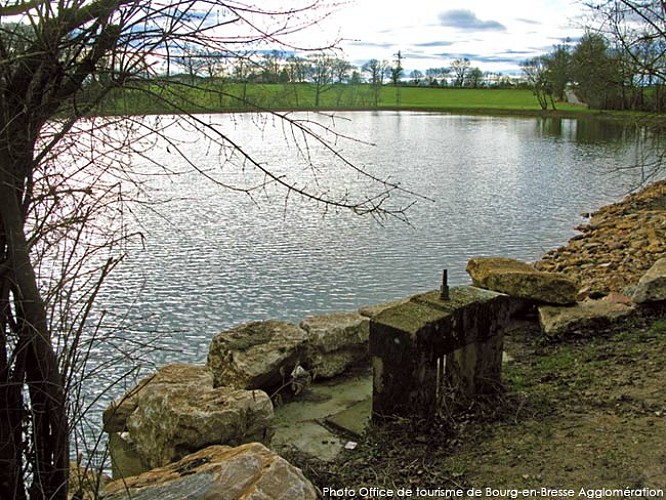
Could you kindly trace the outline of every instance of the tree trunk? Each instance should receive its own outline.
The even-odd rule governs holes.
[[[7,270],[16,319],[14,327],[20,349],[17,359],[25,359],[25,377],[31,404],[32,446],[34,453],[32,460],[32,483],[30,487],[30,499],[35,500],[67,499],[68,459],[68,428],[63,381],[58,369],[58,364],[49,333],[46,310],[37,285],[36,275],[30,259],[29,248],[24,231],[24,217],[16,180],[11,174],[22,170],[4,167],[0,171],[0,214],[5,240]],[[11,398],[12,387],[9,385],[7,397]],[[17,450],[8,449],[8,454],[13,453],[16,457]],[[15,396],[13,401],[6,401],[8,405],[17,403]],[[10,434],[19,431],[9,428]],[[22,380],[16,380],[22,389]],[[15,365],[15,372],[20,368]]]
[[[3,417],[0,421],[0,498],[26,500],[26,493],[23,481],[22,464],[23,445],[22,426],[24,415],[22,389],[24,376],[22,351],[19,347],[13,370],[8,361],[8,355],[6,342],[8,332],[7,321],[9,317],[9,292],[7,280],[2,280],[1,314],[0,324],[2,328],[0,335],[1,351],[0,364],[0,413]],[[5,244],[1,248],[5,248]]]

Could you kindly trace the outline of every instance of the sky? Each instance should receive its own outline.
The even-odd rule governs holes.
[[[343,57],[358,67],[372,58],[393,61],[397,52],[401,52],[407,76],[414,68],[423,71],[429,68],[449,66],[451,60],[460,57],[468,57],[473,65],[485,71],[520,74],[520,63],[532,57],[551,52],[554,45],[562,43],[568,38],[574,42],[582,35],[582,28],[587,10],[578,0],[353,0],[322,21],[317,28],[323,36],[340,36],[342,40]]]

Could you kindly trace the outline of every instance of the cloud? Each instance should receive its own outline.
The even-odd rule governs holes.
[[[517,21],[527,24],[536,25],[542,25],[542,23],[538,21],[524,18],[518,18]]]
[[[419,47],[443,47],[450,46],[454,44],[454,42],[442,41],[433,41],[429,42],[419,43],[414,44],[414,46]]]
[[[350,45],[357,47],[363,47],[380,48],[384,48],[384,49],[393,47],[395,45],[391,43],[380,43],[368,42],[354,41],[349,44]]]
[[[435,55],[413,52],[405,52],[402,54],[405,60],[429,60],[433,59],[433,57],[441,56],[441,54],[437,55],[436,53]]]
[[[476,56],[476,60],[483,63],[508,63],[519,64],[526,59],[522,57],[511,56],[510,54],[504,55],[497,54],[499,55],[480,56]]]
[[[484,21],[478,18],[472,11],[464,9],[458,9],[454,10],[450,10],[440,13],[438,17],[440,26],[451,27],[462,30],[481,31],[505,31],[506,27],[502,24],[496,21]]]
[[[508,55],[512,55],[521,56],[533,54],[536,51],[541,51],[541,49],[533,48],[527,48],[529,49],[521,50],[517,50],[509,49],[502,52]]]

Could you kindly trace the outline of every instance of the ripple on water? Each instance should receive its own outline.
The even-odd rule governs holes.
[[[167,350],[148,356],[156,364],[168,361],[204,362],[211,335],[242,322],[271,318],[298,321],[308,315],[351,309],[438,287],[442,268],[448,268],[451,284],[470,281],[463,270],[470,255],[503,255],[531,261],[570,238],[582,212],[621,196],[635,180],[635,173],[625,172],[624,177],[608,176],[608,168],[629,164],[632,152],[603,139],[579,141],[575,121],[563,120],[555,135],[538,119],[470,118],[418,113],[350,113],[351,121],[341,121],[342,132],[366,138],[374,147],[358,143],[339,143],[345,154],[380,177],[388,177],[434,201],[420,200],[409,212],[411,226],[389,219],[382,223],[344,213],[323,215],[322,207],[293,198],[288,202],[270,186],[252,199],[222,190],[198,176],[180,176],[177,183],[155,177],[151,191],[174,201],[149,210],[136,207],[147,240],[130,248],[128,257],[111,276],[100,296],[100,306],[109,311],[117,326],[130,327],[134,337],[156,342]],[[366,186],[357,175],[331,163],[330,155],[311,149],[311,155],[325,166],[307,179],[304,162],[284,147],[281,130],[267,128],[256,141],[258,131],[243,117],[215,116],[217,122],[229,121],[229,136],[248,145],[248,151],[302,185],[340,186],[354,195]],[[226,166],[214,173],[226,181],[254,182],[262,178]],[[220,157],[192,142],[192,155],[219,167]],[[100,344],[94,350],[97,363],[109,362],[117,353]],[[113,364],[89,389],[100,392],[116,368]],[[172,164],[175,157],[158,148],[153,158]],[[123,348],[138,350],[130,343]]]

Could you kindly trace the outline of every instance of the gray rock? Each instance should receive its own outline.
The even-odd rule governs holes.
[[[227,386],[242,389],[262,389],[270,391],[289,382],[291,371],[305,358],[307,334],[297,326],[287,322],[270,320],[243,324],[225,332],[215,335],[211,342],[208,357],[208,365],[213,375],[214,387]]]
[[[179,459],[187,454],[214,444],[237,445],[254,441],[269,443],[272,436],[273,405],[267,394],[258,390],[248,391],[222,387],[213,389],[192,384],[159,384],[145,388],[136,409],[127,420],[127,425],[134,447],[142,462],[151,467],[159,467]]]
[[[150,385],[192,383],[197,386],[213,388],[213,376],[206,365],[176,364],[171,364],[160,368],[157,372],[143,379],[133,388],[124,395],[113,402],[106,408],[103,414],[103,431],[109,433],[118,433],[126,431],[126,421],[136,408],[141,397],[143,390]]]
[[[355,312],[306,317],[299,326],[308,333],[308,355],[305,364],[316,378],[331,378],[344,372],[351,367],[360,364],[368,359],[369,319]]]
[[[250,500],[282,499],[299,500],[313,500],[317,498],[316,488],[304,477],[301,471],[259,443],[252,443],[233,448],[222,446],[212,446],[185,457],[178,462],[162,468],[152,470],[137,476],[111,482],[104,490],[106,500],[160,500],[175,498],[191,500],[208,499],[233,500],[237,499]]]
[[[563,307],[551,306],[542,306],[538,308],[540,324],[543,332],[549,336],[563,336],[597,331],[606,329],[615,323],[633,314],[635,308],[624,303],[603,299],[601,300],[589,300],[570,306]]]
[[[636,303],[640,304],[652,302],[666,301],[666,256],[656,262],[641,278],[632,296],[632,300]]]
[[[469,260],[466,270],[471,277],[475,286],[506,294],[516,298],[528,299],[550,304],[563,305],[575,303],[577,291],[577,285],[563,274],[539,271],[529,264],[513,259],[502,257],[476,257]]]

